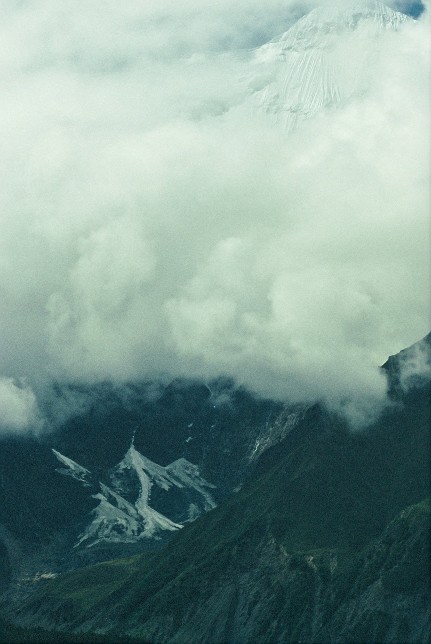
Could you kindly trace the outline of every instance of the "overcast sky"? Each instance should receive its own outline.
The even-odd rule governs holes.
[[[156,0],[93,1],[3,0],[0,10],[0,138],[0,425],[19,429],[32,425],[37,414],[36,392],[49,380],[92,382],[107,378],[120,381],[138,378],[229,375],[262,395],[294,400],[324,399],[335,406],[355,406],[357,399],[373,401],[384,389],[376,368],[386,357],[417,340],[429,330],[429,92],[428,11],[399,31],[382,35],[368,74],[368,91],[322,117],[311,119],[290,136],[249,112],[252,50],[282,33],[311,8],[326,2],[239,0]],[[417,16],[419,2],[391,2]]]

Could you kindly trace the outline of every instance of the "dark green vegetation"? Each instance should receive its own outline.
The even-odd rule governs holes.
[[[47,582],[14,613],[20,623],[70,631],[83,630],[109,633],[113,637],[124,633],[153,642],[211,642],[427,642],[430,634],[429,555],[430,519],[429,492],[430,385],[419,382],[407,393],[393,386],[396,401],[367,432],[354,434],[318,405],[309,409],[299,425],[280,443],[264,452],[253,475],[238,493],[176,535],[162,551],[88,567]]]

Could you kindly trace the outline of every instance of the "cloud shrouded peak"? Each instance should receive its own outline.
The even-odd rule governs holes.
[[[303,121],[324,110],[333,109],[356,97],[363,95],[369,90],[370,76],[369,69],[376,57],[382,32],[398,30],[403,24],[411,19],[404,14],[393,10],[379,2],[365,0],[360,2],[327,4],[317,7],[299,20],[287,31],[279,37],[257,49],[253,60],[255,71],[249,83],[259,90],[252,96],[258,110],[264,110],[274,123],[289,131],[296,128]]]
[[[356,397],[371,398],[385,387],[374,367],[424,333],[428,323],[428,81],[429,61],[426,11],[417,23],[385,9],[389,22],[362,18],[363,28],[344,25],[336,34],[317,27],[310,46],[288,40],[313,18],[303,2],[271,2],[264,8],[253,0],[197,6],[193,3],[109,2],[102,13],[88,5],[66,9],[47,0],[5,5],[0,59],[3,93],[0,215],[1,371],[5,378],[25,377],[36,386],[44,379],[83,380],[228,375],[263,394],[298,400],[322,398],[339,406]]]

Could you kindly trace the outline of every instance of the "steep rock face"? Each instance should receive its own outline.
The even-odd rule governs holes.
[[[135,503],[137,510],[144,513],[151,499],[156,508],[168,514],[176,521],[184,523],[215,507],[216,504],[211,493],[216,486],[202,478],[198,467],[183,458],[178,459],[165,467],[160,466],[140,454],[132,444],[125,457],[111,472],[110,476],[114,489],[121,494],[131,494],[138,483],[138,490]]]
[[[250,79],[250,86],[256,88],[254,99],[255,109],[265,112],[270,121],[288,132],[294,129],[303,121],[318,113],[344,104],[351,98],[360,96],[368,87],[370,80],[370,69],[378,51],[379,37],[387,31],[396,30],[412,19],[402,13],[394,11],[380,2],[363,0],[356,3],[329,5],[312,10],[281,36],[257,49],[252,64],[253,72]]]

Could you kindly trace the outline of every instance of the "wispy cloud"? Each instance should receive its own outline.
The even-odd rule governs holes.
[[[38,429],[41,425],[41,419],[35,395],[29,386],[23,383],[16,382],[11,378],[0,378],[0,434],[16,434],[25,431]]]

